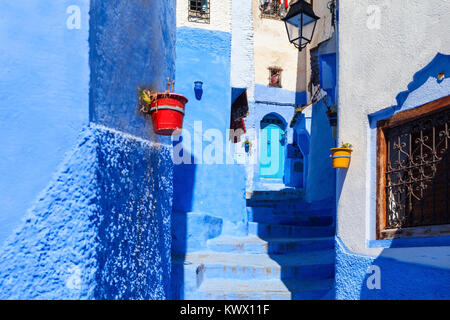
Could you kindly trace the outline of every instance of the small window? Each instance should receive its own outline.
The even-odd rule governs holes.
[[[261,14],[261,18],[273,19],[278,20],[282,19],[286,14],[287,10],[285,2],[286,0],[280,1],[283,3],[281,3],[277,0],[261,0],[260,8]]]
[[[272,87],[277,87],[281,88],[282,87],[281,82],[281,75],[283,70],[281,68],[277,67],[270,67],[269,70],[269,86]]]
[[[450,234],[450,96],[414,109],[399,113],[388,119],[378,122],[377,129],[377,239],[389,239],[403,237],[429,237]]]
[[[203,23],[210,23],[210,0],[188,0],[189,4],[188,19],[188,21],[192,22]]]

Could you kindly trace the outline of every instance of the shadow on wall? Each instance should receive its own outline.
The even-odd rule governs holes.
[[[48,188],[44,190],[21,226],[6,243],[0,254],[0,299],[164,299],[168,297],[170,281],[170,224],[172,189],[172,179],[171,152],[169,146],[161,146],[99,127],[85,129],[75,150],[63,164]]]
[[[326,106],[321,100],[319,102],[313,105],[311,131],[311,150],[309,156],[309,167],[307,181],[306,197],[308,202],[318,201],[326,199],[335,199],[336,193],[336,182],[335,184],[336,170],[332,168],[332,163],[330,157],[330,149],[336,147],[336,141],[333,136],[332,128],[326,115]]]
[[[351,253],[339,238],[336,245],[337,258],[336,269],[337,267],[336,279],[336,299],[341,300],[435,300],[441,299],[446,300],[450,299],[450,270],[442,268],[403,262],[383,256],[387,251],[406,249],[385,249],[378,258]],[[399,240],[392,240],[392,246],[394,247]],[[425,253],[426,248],[422,248]]]
[[[180,152],[184,155],[184,159],[190,159],[190,164],[184,164],[174,165],[174,171],[173,182],[174,192],[172,222],[172,259],[171,290],[170,299],[176,300],[180,300],[184,299],[184,293],[192,289],[190,285],[196,286],[198,274],[186,274],[185,260],[186,254],[206,249],[207,240],[217,237],[222,233],[222,229],[223,219],[212,216],[208,213],[196,211],[196,205],[194,205],[194,198],[198,196],[199,186],[195,187],[198,166],[195,162],[195,157],[191,155],[187,150],[181,148]],[[209,171],[214,176],[214,170],[207,166],[202,170]],[[204,197],[203,196],[202,201],[213,201]],[[216,189],[211,187],[211,192]]]
[[[414,74],[413,79],[408,85],[408,89],[400,93],[396,96],[397,105],[386,108],[372,114],[369,117],[370,124],[372,129],[376,128],[378,120],[386,119],[399,111],[404,111],[427,103],[449,95],[450,79],[450,55],[438,53],[429,64]],[[443,74],[444,78],[440,80],[438,79],[439,74]]]
[[[191,164],[186,164],[174,165],[173,183],[174,189],[174,194],[172,216],[172,228],[171,232],[172,238],[172,245],[171,249],[172,257],[171,284],[171,289],[169,298],[173,300],[180,300],[184,299],[183,293],[183,288],[185,283],[184,266],[185,257],[188,249],[188,220],[188,213],[192,211],[193,191],[195,180],[195,173],[196,169],[195,158],[182,148],[181,152],[189,159]],[[174,142],[174,147],[177,145]]]

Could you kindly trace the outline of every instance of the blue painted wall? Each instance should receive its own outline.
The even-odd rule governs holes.
[[[13,2],[1,1],[0,8],[2,15],[0,22],[0,64],[2,72],[0,79],[0,134],[2,138],[0,152],[0,241],[0,245],[18,224],[41,190],[45,188],[57,166],[76,143],[78,133],[88,122],[89,67],[88,58],[88,21],[89,1],[35,1],[19,0]],[[67,30],[66,20],[70,15],[66,13],[66,8],[71,5],[78,5],[81,10],[81,29]]]
[[[195,28],[179,27],[177,31],[177,45],[176,80],[175,91],[184,94],[189,100],[184,121],[184,129],[188,131],[191,137],[190,144],[184,136],[183,151],[193,163],[189,164],[174,165],[174,196],[173,211],[182,215],[177,218],[178,223],[174,231],[174,239],[179,242],[176,246],[177,250],[196,250],[203,249],[197,245],[204,242],[200,239],[188,241],[188,235],[193,233],[186,231],[205,228],[204,219],[197,219],[195,215],[210,216],[220,219],[205,219],[214,223],[213,229],[221,228],[223,234],[243,234],[245,230],[246,215],[245,210],[245,170],[243,166],[235,164],[226,164],[225,153],[220,164],[204,164],[202,153],[211,142],[204,141],[202,148],[194,148],[194,123],[201,121],[201,131],[198,136],[202,139],[201,134],[210,129],[215,129],[221,131],[224,149],[228,139],[227,130],[230,126],[231,96],[230,73],[231,35],[225,32],[204,30]],[[203,81],[203,95],[200,101],[195,98],[194,84],[196,80]],[[178,145],[179,141],[173,144]]]
[[[309,165],[307,178],[306,197],[308,201],[318,201],[328,199],[334,199],[336,187],[335,184],[336,170],[332,168],[332,163],[330,160],[330,149],[336,147],[336,142],[333,136],[332,128],[329,123],[326,113],[326,107],[322,100],[312,106],[311,138],[310,143]]]
[[[450,299],[450,269],[435,268],[423,265],[402,262],[394,259],[382,257],[375,258],[373,257],[355,254],[348,250],[337,236],[336,247],[336,269],[335,296],[338,300],[434,300],[442,299],[446,300]],[[381,289],[369,289],[368,282],[372,284],[372,279],[369,279],[374,273],[368,269],[372,266],[376,266],[380,268],[381,281]]]
[[[0,232],[9,238],[0,249],[0,299],[167,299],[170,282],[170,267],[172,192],[173,183],[171,154],[172,148],[169,138],[160,139],[151,133],[152,128],[137,111],[137,86],[147,86],[156,89],[165,87],[165,77],[175,78],[175,1],[155,2],[131,2],[123,0],[109,3],[93,0],[68,2],[41,1],[37,4],[24,1],[1,5],[6,27],[1,29],[0,41],[5,50],[0,55],[0,62],[12,76],[3,79],[0,88],[2,97],[0,127],[8,133],[9,141],[3,142],[1,169],[9,178],[1,181],[0,199],[9,211],[2,215],[7,222],[0,224]],[[66,30],[66,6],[78,4],[83,8],[81,30]],[[104,126],[88,125],[88,114],[91,120]],[[158,46],[148,45],[155,40]],[[89,27],[87,11],[91,18]]]
[[[171,181],[172,169],[170,165],[171,147],[156,147],[150,142],[127,136],[115,131],[94,127],[83,130],[76,147],[61,165],[46,189],[41,192],[39,199],[31,209],[22,224],[8,240],[0,253],[0,299],[162,299],[167,297],[170,267],[170,251]]]

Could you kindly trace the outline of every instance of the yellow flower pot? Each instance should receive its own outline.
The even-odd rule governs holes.
[[[332,160],[333,168],[338,169],[345,169],[349,168],[351,158],[351,154],[354,150],[347,148],[334,148],[332,149],[331,150],[332,154],[331,156]]]

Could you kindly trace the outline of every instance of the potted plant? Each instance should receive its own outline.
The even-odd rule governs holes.
[[[164,93],[152,91],[148,89],[139,89],[139,103],[141,112],[151,114],[155,133],[162,135],[171,135],[175,132],[179,132],[182,128],[185,110],[185,106],[188,101],[188,99],[182,95],[173,93],[174,81],[172,83],[172,89],[170,89],[170,77],[168,80],[168,90]]]
[[[340,169],[345,169],[349,168],[351,157],[351,155],[353,151],[353,146],[349,143],[343,143],[340,148],[335,148],[331,149],[331,155],[333,166],[333,168]]]
[[[247,138],[243,143],[244,148],[246,153],[250,153],[252,148],[252,144],[250,140]]]

